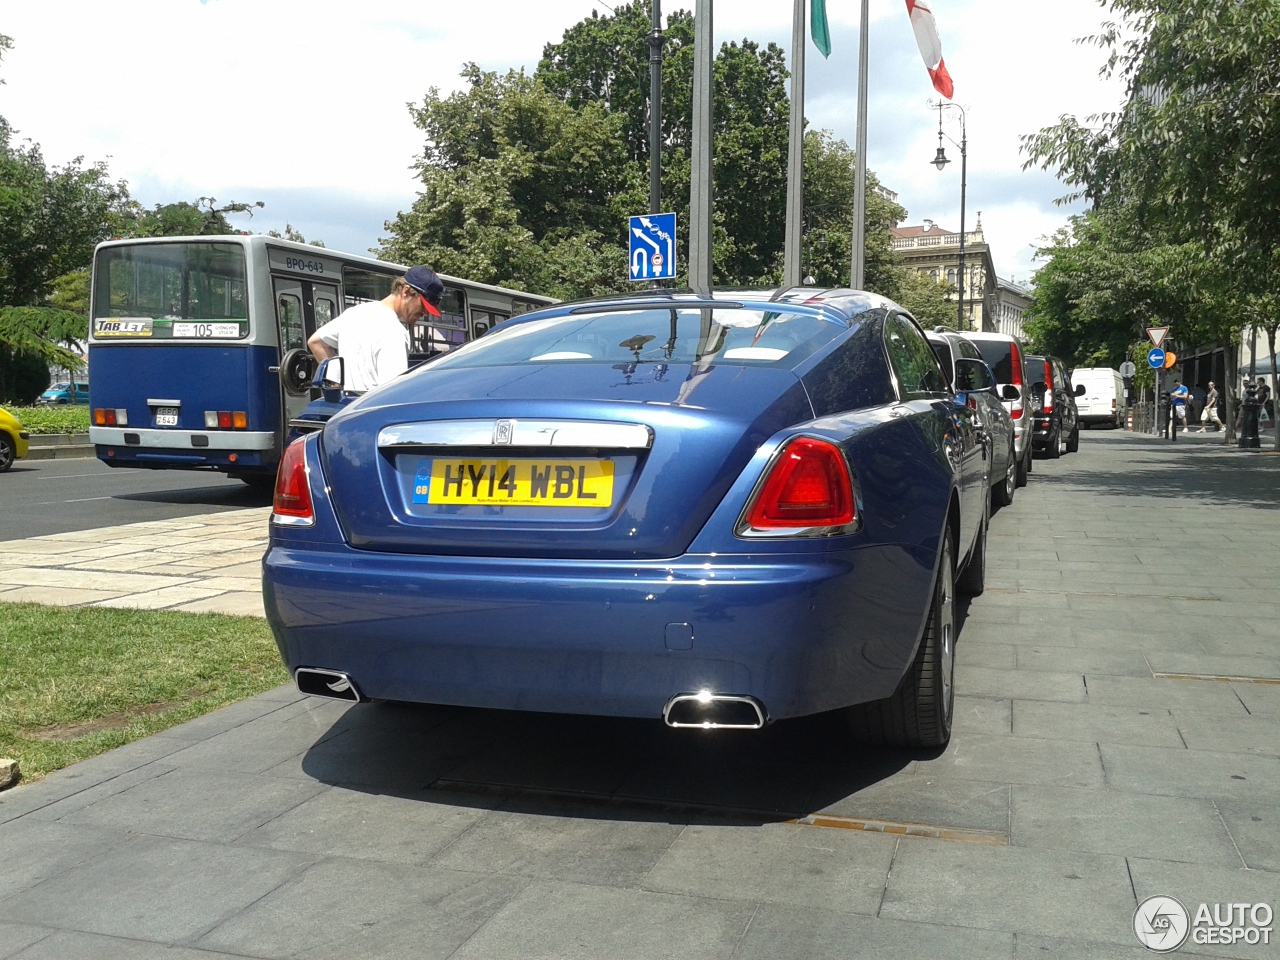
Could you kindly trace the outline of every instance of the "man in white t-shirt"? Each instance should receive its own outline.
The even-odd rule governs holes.
[[[317,330],[308,340],[308,347],[318,363],[333,356],[343,357],[343,389],[354,392],[365,392],[390,381],[407,370],[411,327],[426,314],[440,317],[439,305],[444,292],[444,285],[430,268],[416,265],[394,281],[391,293],[383,299],[353,306]]]

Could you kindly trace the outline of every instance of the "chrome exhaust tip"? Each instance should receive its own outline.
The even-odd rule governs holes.
[[[716,694],[703,690],[696,693],[676,695],[669,700],[663,709],[663,721],[668,727],[684,729],[734,729],[755,730],[760,729],[766,724],[766,714],[762,704],[754,698],[749,696]]]
[[[318,668],[301,667],[295,671],[294,677],[297,688],[303,694],[351,702],[361,702],[363,699],[354,683],[348,675],[342,672]]]

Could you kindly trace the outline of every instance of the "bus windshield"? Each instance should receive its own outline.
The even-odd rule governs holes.
[[[238,243],[169,243],[106,247],[99,251],[94,274],[93,337],[202,338],[237,339],[248,335],[245,252]]]

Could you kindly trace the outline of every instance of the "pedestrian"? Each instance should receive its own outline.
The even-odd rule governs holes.
[[[1208,432],[1211,425],[1215,432],[1221,429],[1223,425],[1217,410],[1219,399],[1219,395],[1214,382],[1210,381],[1201,420],[1202,422],[1201,433]]]
[[[1190,393],[1187,387],[1182,384],[1180,380],[1175,380],[1173,388],[1170,395],[1173,406],[1173,416],[1182,421],[1184,431],[1188,430],[1187,404],[1190,398]]]
[[[381,300],[357,304],[317,330],[306,342],[317,362],[336,356],[343,358],[343,388],[354,393],[374,389],[408,370],[410,328],[425,315],[440,317],[439,305],[444,293],[444,284],[430,267],[415,266],[393,282],[391,293]]]
[[[1259,413],[1259,420],[1261,424],[1268,424],[1271,420],[1271,412],[1270,405],[1271,393],[1269,385],[1264,377],[1259,377],[1257,381],[1257,399],[1260,406]]]

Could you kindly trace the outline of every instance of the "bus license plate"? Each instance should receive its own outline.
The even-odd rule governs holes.
[[[173,407],[158,407],[156,410],[156,426],[177,426],[178,422],[179,408]]]
[[[563,460],[500,460],[438,459],[420,461],[414,481],[412,502],[429,504],[607,508],[612,506],[614,463],[610,460],[567,459]]]

